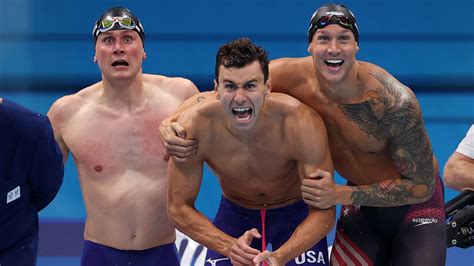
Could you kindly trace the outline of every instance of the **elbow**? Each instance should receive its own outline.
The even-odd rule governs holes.
[[[324,210],[326,219],[325,220],[326,234],[330,232],[334,227],[336,223],[336,207],[334,206]]]

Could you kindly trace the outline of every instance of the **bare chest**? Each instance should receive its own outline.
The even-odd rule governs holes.
[[[98,112],[85,112],[77,115],[68,125],[64,132],[63,137],[75,159],[76,163],[87,170],[96,173],[106,173],[109,175],[113,175],[124,169],[131,169],[139,171],[146,171],[159,166],[164,163],[165,152],[159,138],[158,129],[160,122],[168,114],[161,114],[151,111],[148,111],[134,115],[114,115]]]
[[[277,141],[265,140],[248,144],[233,140],[218,143],[209,155],[206,161],[219,175],[229,181],[237,182],[260,181],[275,181],[280,179],[284,179],[294,171],[296,170],[296,163],[290,156],[284,144]]]
[[[381,152],[386,149],[388,144],[387,139],[383,138],[372,129],[380,127],[377,121],[367,122],[356,121],[352,120],[346,116],[339,105],[333,105],[325,107],[320,107],[318,111],[324,120],[328,133],[329,144],[331,148],[331,151],[338,152],[338,150],[349,150],[354,153],[367,153],[372,154]]]

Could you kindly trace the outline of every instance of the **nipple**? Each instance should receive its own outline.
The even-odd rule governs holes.
[[[99,165],[96,165],[94,168],[95,171],[97,172],[101,172],[103,169],[103,167]]]

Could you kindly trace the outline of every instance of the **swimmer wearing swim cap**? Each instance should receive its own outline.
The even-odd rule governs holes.
[[[317,29],[320,29],[332,24],[336,24],[341,26],[352,31],[355,37],[357,43],[359,43],[359,32],[355,17],[354,15],[346,6],[337,4],[327,4],[317,9],[313,14],[310,21],[310,26],[308,30],[308,41],[311,42],[313,36]]]
[[[143,26],[140,21],[129,9],[122,7],[112,7],[105,12],[96,22],[92,32],[94,42],[97,42],[97,37],[102,33],[114,30],[132,30],[136,31],[139,35],[141,39],[144,47],[145,34]]]

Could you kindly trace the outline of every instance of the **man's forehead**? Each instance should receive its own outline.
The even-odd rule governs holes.
[[[246,83],[252,81],[258,81],[263,80],[263,73],[260,68],[256,69],[248,65],[241,68],[231,67],[227,68],[222,65],[221,64],[219,72],[219,79],[223,81],[227,81],[235,83]]]
[[[133,30],[127,29],[120,29],[116,30],[111,30],[100,34],[99,37],[102,36],[119,35],[123,35],[127,34],[127,35],[131,34],[133,35],[135,34],[139,36],[137,32]]]
[[[320,33],[321,34],[335,33],[339,34],[344,33],[351,32],[351,30],[343,27],[339,25],[335,24],[331,24],[323,28],[317,29],[316,34]]]

